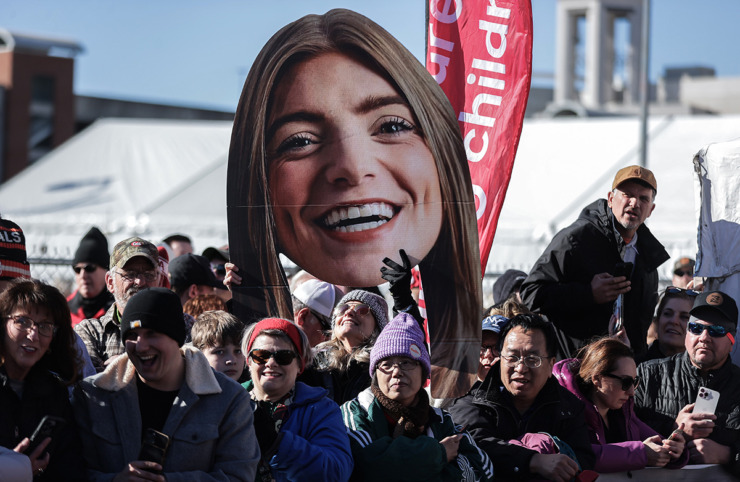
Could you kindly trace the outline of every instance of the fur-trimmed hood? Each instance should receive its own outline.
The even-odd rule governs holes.
[[[185,382],[196,395],[203,395],[221,393],[222,390],[213,371],[204,355],[197,349],[191,346],[185,345],[179,349],[185,360]],[[126,353],[111,359],[105,370],[101,373],[93,377],[91,381],[94,386],[101,389],[114,392],[121,390],[132,382],[137,371]]]

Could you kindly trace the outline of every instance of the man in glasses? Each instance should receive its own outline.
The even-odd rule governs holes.
[[[228,245],[224,245],[219,248],[213,247],[209,247],[204,250],[202,255],[208,259],[211,268],[216,278],[220,283],[215,293],[225,302],[231,299],[231,291],[223,283],[226,273],[225,264],[229,262],[230,258]]]
[[[685,340],[686,352],[662,359],[648,361],[638,366],[637,374],[642,379],[635,393],[635,401],[638,416],[660,433],[665,436],[682,423],[687,437],[691,463],[700,464],[725,464],[735,476],[740,476],[740,384],[740,367],[732,364],[730,356],[735,340],[738,316],[737,304],[733,298],[721,291],[708,291],[698,295],[691,310]],[[720,392],[718,404],[714,414],[693,413],[694,405],[701,386]]]
[[[176,294],[165,288],[156,287],[142,290],[132,296],[121,316],[120,332],[125,345],[125,355],[115,358],[102,373],[84,380],[75,390],[73,406],[89,471],[98,478],[121,480],[253,480],[259,458],[259,450],[253,426],[253,413],[247,392],[223,374],[212,370],[205,356],[193,346],[184,346],[186,333],[181,302]],[[167,451],[159,462],[147,457],[141,445],[152,439],[157,440],[169,441],[154,446]]]
[[[672,285],[679,288],[687,288],[688,284],[693,278],[695,263],[693,259],[686,257],[682,257],[675,262],[673,269]]]
[[[331,317],[336,303],[342,298],[343,294],[335,285],[315,279],[308,279],[301,283],[292,294],[294,321],[306,334],[313,349],[317,344],[328,340],[331,333]]]
[[[629,166],[618,171],[606,199],[599,199],[584,208],[575,222],[558,233],[535,264],[521,288],[521,298],[531,310],[545,314],[559,331],[560,355],[565,358],[575,357],[576,351],[595,336],[608,335],[611,316],[621,314],[624,329],[636,354],[643,354],[647,349],[646,336],[657,300],[658,278],[657,268],[670,257],[644,223],[654,210],[657,182],[651,170],[638,166]]]
[[[187,301],[200,295],[214,295],[216,287],[223,284],[217,280],[206,257],[192,254],[193,253],[186,253],[176,258],[169,263],[169,271],[171,288],[180,298],[184,306]]]
[[[565,482],[571,480],[580,469],[592,469],[595,458],[591,450],[583,403],[565,389],[552,377],[557,341],[551,324],[538,315],[526,315],[514,316],[502,330],[500,346],[500,360],[491,367],[485,380],[476,382],[469,393],[455,402],[448,410],[456,423],[466,427],[478,446],[487,453],[493,462],[495,476],[506,480],[545,479]],[[579,462],[564,454],[567,450],[562,447],[558,448],[551,436],[556,436],[571,448]]]
[[[75,326],[75,330],[83,340],[95,367],[98,372],[103,370],[108,359],[125,352],[120,335],[120,317],[129,299],[140,290],[159,285],[159,256],[156,246],[146,240],[136,237],[132,237],[118,243],[114,248],[109,261],[110,270],[104,275],[107,289],[113,296],[115,301],[100,319],[90,318],[84,320]]]
[[[67,299],[71,314],[73,327],[85,319],[94,318],[99,318],[107,312],[115,300],[112,293],[106,289],[105,276],[109,266],[109,256],[107,239],[97,227],[92,227],[81,240],[74,256],[72,266],[75,273],[76,290]]]

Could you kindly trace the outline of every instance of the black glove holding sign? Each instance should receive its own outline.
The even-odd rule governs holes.
[[[414,317],[423,329],[423,318],[420,313],[418,306],[411,293],[412,267],[411,263],[405,251],[402,248],[399,253],[403,265],[400,265],[391,259],[387,257],[382,260],[386,266],[380,268],[382,278],[390,283],[390,292],[394,301],[393,311],[395,316],[401,312],[407,313]]]

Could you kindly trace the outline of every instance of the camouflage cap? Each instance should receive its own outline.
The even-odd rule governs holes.
[[[122,268],[131,259],[138,256],[143,256],[152,263],[153,268],[159,267],[159,256],[157,248],[155,245],[139,237],[131,237],[117,243],[113,249],[110,259],[110,268]]]

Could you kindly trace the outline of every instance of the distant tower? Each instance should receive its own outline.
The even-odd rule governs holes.
[[[576,102],[589,109],[601,110],[616,104],[633,105],[639,103],[639,88],[641,29],[643,0],[557,0],[557,42],[554,102],[561,105]],[[615,45],[615,26],[619,23],[626,28],[626,45]],[[617,62],[622,63],[623,77],[615,80]],[[585,54],[582,60],[576,57],[580,47],[585,47]],[[620,50],[624,53],[621,58],[616,55]],[[583,59],[581,75],[577,75],[581,65]]]

